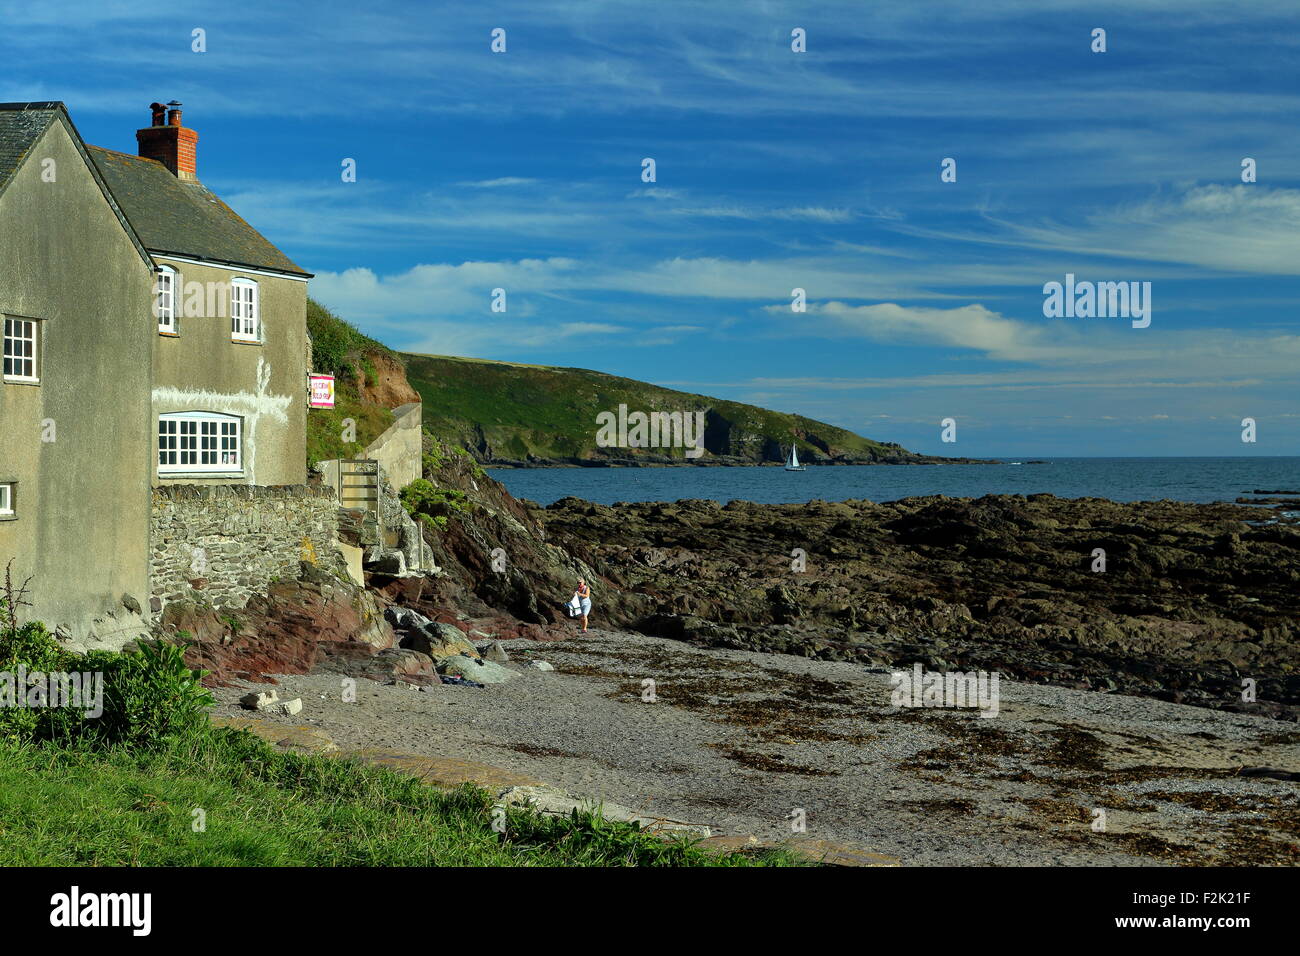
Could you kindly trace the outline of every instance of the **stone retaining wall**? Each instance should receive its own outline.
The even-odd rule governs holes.
[[[422,405],[417,402],[401,406],[393,410],[394,423],[367,447],[360,457],[378,461],[395,489],[399,490],[420,477],[422,473],[423,432],[422,427]]]
[[[179,601],[201,601],[216,607],[243,607],[254,594],[264,592],[274,578],[297,578],[303,561],[343,574],[346,568],[338,546],[338,508],[333,489],[312,486],[176,485],[154,488],[150,530],[152,595],[164,603]]]

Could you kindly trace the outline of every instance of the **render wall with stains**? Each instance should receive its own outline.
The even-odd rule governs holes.
[[[158,335],[154,351],[152,400],[153,484],[197,484],[300,485],[306,481],[306,420],[308,396],[307,374],[306,282],[207,265],[199,265],[157,255],[157,260],[177,270],[177,335]],[[206,411],[242,418],[244,467],[237,473],[224,472],[198,476],[157,472],[158,415],[188,411]],[[225,290],[236,276],[257,282],[260,311],[260,342],[240,343],[232,339],[228,295],[207,296],[208,287]],[[185,294],[196,287],[205,290],[200,303]]]
[[[0,383],[0,481],[16,481],[15,514],[0,521],[0,571],[12,557],[15,582],[32,577],[23,618],[45,621],[73,639],[111,642],[118,631],[138,631],[139,614],[148,604],[148,536],[150,505],[150,459],[151,349],[156,330],[150,311],[152,272],[100,190],[64,124],[56,120],[42,136],[0,198],[0,312],[40,321],[39,384]],[[53,160],[54,181],[41,179],[45,159]]]

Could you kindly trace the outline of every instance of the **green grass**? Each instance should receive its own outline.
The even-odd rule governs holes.
[[[312,409],[307,417],[307,456],[309,468],[323,460],[358,457],[364,449],[392,424],[393,415],[390,409],[361,400],[358,382],[363,378],[373,384],[375,372],[372,357],[377,354],[396,355],[381,343],[367,336],[310,297],[307,303],[307,324],[312,343],[312,370],[317,373],[335,375],[335,407],[331,409]],[[355,442],[343,441],[345,419],[352,419],[355,429]]]
[[[309,469],[322,460],[356,458],[392,424],[394,417],[392,411],[380,405],[361,401],[355,386],[345,379],[337,379],[335,408],[312,408],[307,418],[306,450]],[[353,419],[356,442],[343,441],[345,419]]]
[[[888,460],[911,454],[895,443],[881,443],[829,424],[800,416],[667,388],[586,369],[444,356],[397,353],[362,332],[311,298],[306,311],[314,371],[336,375],[336,409],[314,409],[308,418],[308,463],[356,456],[393,421],[390,410],[361,400],[360,382],[375,383],[375,356],[392,356],[404,365],[408,381],[422,398],[424,427],[431,434],[460,448],[490,449],[492,458],[574,460],[663,456],[690,462],[684,448],[608,449],[597,447],[597,415],[626,405],[630,411],[665,412],[710,411],[705,440],[709,452],[757,462],[783,460],[792,440],[806,460],[827,456],[857,461]],[[356,424],[356,442],[342,442],[342,421],[350,417]]]
[[[43,745],[0,744],[0,865],[102,866],[428,866],[791,865],[792,859],[780,852],[761,857],[710,855],[686,840],[665,841],[628,824],[606,821],[596,813],[557,818],[520,808],[509,809],[504,835],[494,830],[492,800],[485,791],[467,786],[447,794],[394,771],[326,757],[278,752],[247,733],[215,729],[169,751],[147,754],[120,749],[98,752]],[[204,810],[206,829],[196,833],[194,810]]]
[[[530,455],[555,459],[600,457],[605,451],[596,447],[597,414],[626,404],[630,410],[656,411],[712,410],[714,427],[730,425],[731,436],[751,438],[720,448],[721,437],[710,439],[710,448],[721,453],[776,461],[782,458],[780,446],[788,447],[795,433],[800,451],[807,457],[828,452],[869,460],[904,451],[896,445],[885,445],[840,428],[800,416],[684,392],[590,370],[403,353],[408,380],[422,397],[425,427],[440,437],[469,447],[486,438],[496,457],[523,459]],[[683,449],[653,449],[655,453],[684,458]],[[636,457],[641,450],[620,449],[617,456]]]
[[[307,299],[307,326],[312,345],[313,372],[341,377],[354,377],[360,372],[364,374],[369,356],[375,354],[395,354],[380,342],[363,334],[349,323],[312,298]]]

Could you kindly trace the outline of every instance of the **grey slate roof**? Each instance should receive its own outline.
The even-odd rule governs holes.
[[[153,253],[167,253],[224,264],[246,266],[305,276],[311,275],[294,263],[202,184],[183,182],[173,175],[159,162],[89,145],[89,154],[145,246]]]
[[[19,167],[32,147],[54,119],[62,104],[54,102],[0,104],[0,191],[2,191]]]
[[[128,230],[150,253],[175,255],[222,264],[248,267],[310,277],[201,183],[182,182],[156,161],[86,145],[85,153],[110,203],[128,224]],[[59,119],[66,123],[80,149],[82,145],[62,102],[0,103],[0,193],[51,123]]]

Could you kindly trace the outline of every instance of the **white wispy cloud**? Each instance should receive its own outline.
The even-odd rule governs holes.
[[[671,214],[685,217],[698,218],[740,219],[753,221],[770,220],[804,221],[830,223],[842,223],[851,221],[855,217],[853,212],[845,208],[801,207],[766,208],[750,206],[729,205],[700,207],[683,206],[672,208]]]
[[[905,224],[897,230],[924,238],[1074,253],[1081,256],[1188,265],[1229,273],[1300,275],[1300,190],[1251,184],[1206,184],[1132,203],[1089,211],[1076,223],[1035,222],[986,216],[998,229],[991,232],[962,231]]]
[[[491,189],[531,185],[536,184],[538,180],[527,177],[508,176],[491,179],[474,181],[463,181],[456,183],[457,186],[482,189]]]

